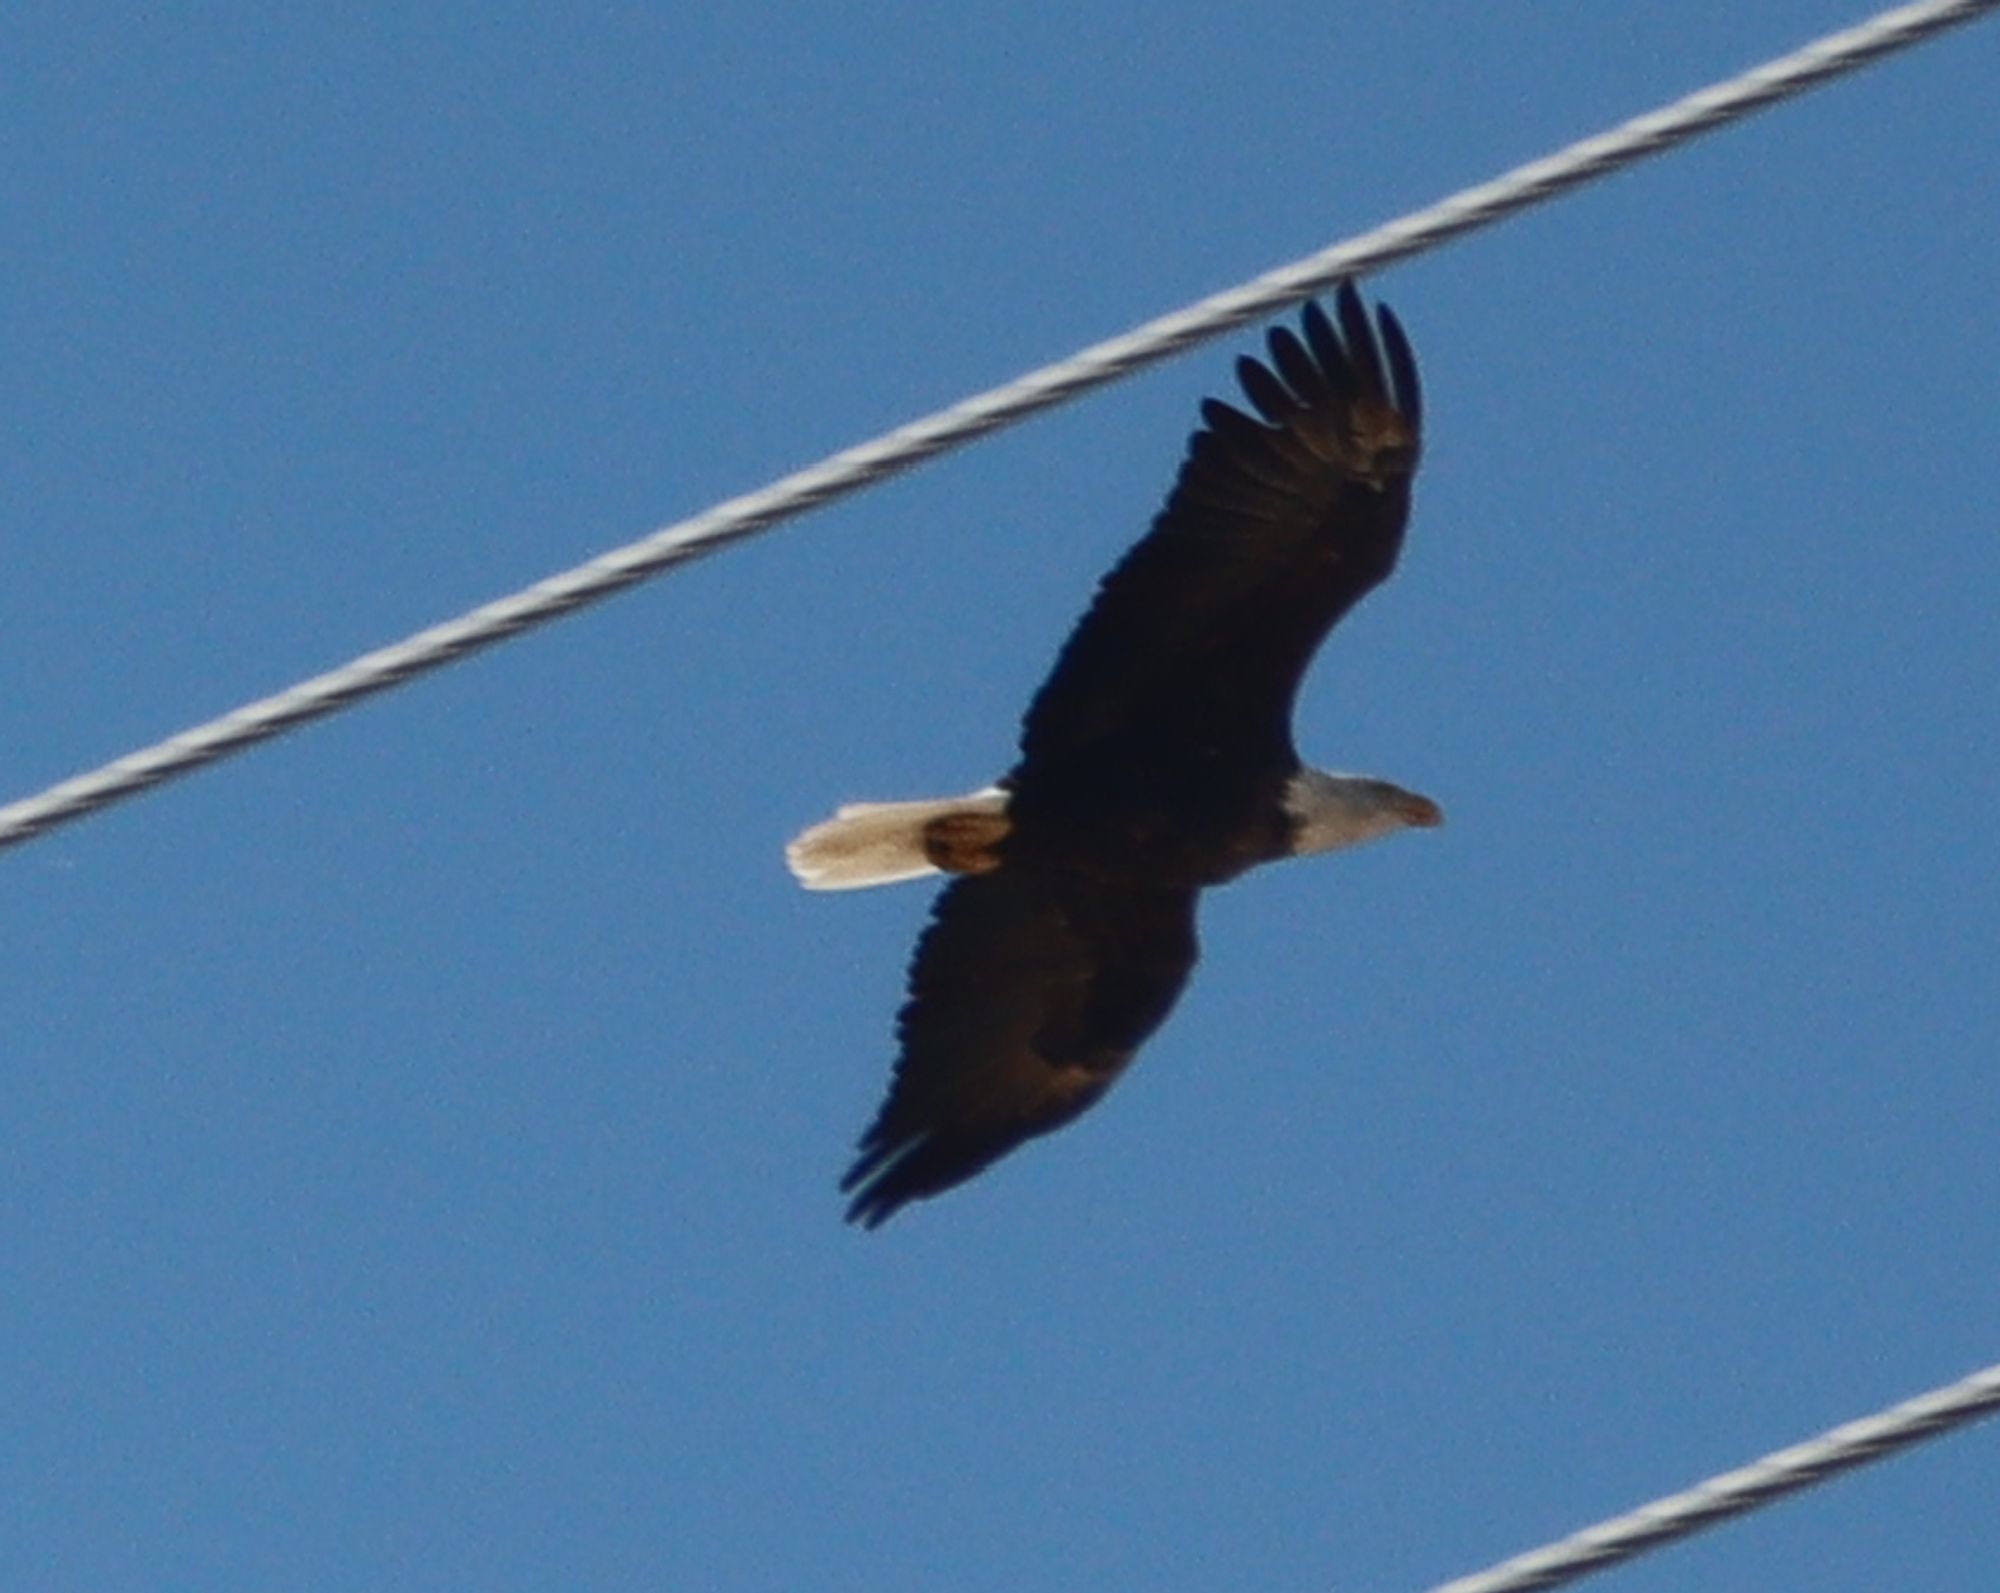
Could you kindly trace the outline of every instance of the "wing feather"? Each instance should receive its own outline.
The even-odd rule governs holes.
[[[1322,372],[1297,336],[1282,326],[1269,331],[1267,342],[1270,358],[1278,373],[1305,406],[1323,403],[1333,394]]]
[[[1063,873],[1005,869],[957,880],[941,892],[913,959],[899,1030],[902,1046],[889,1093],[841,1187],[853,1196],[848,1218],[874,1228],[906,1203],[960,1184],[1027,1140],[1067,1124],[1102,1096],[1173,1007],[1196,961],[1193,890],[1114,885]]]
[[[1178,756],[1229,757],[1248,774],[1290,763],[1290,714],[1300,681],[1329,629],[1393,569],[1400,552],[1419,447],[1417,369],[1406,336],[1386,308],[1370,316],[1350,283],[1336,297],[1333,320],[1317,304],[1306,307],[1298,333],[1279,328],[1269,336],[1270,365],[1245,359],[1237,372],[1254,416],[1218,399],[1206,400],[1175,487],[1151,529],[1110,572],[1026,713],[1014,783],[1025,787],[1036,767],[1140,746],[1169,766]]]

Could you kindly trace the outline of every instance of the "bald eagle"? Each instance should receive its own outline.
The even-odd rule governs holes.
[[[1300,762],[1290,724],[1300,680],[1329,629],[1396,566],[1420,449],[1421,402],[1416,362],[1401,326],[1385,306],[1371,319],[1350,282],[1339,290],[1332,319],[1315,303],[1302,313],[1301,332],[1271,331],[1268,363],[1242,358],[1236,374],[1255,414],[1209,399],[1172,492],[1150,530],[1110,572],[1025,713],[1016,764],[998,784],[956,799],[848,805],[789,844],[787,862],[806,888],[836,890],[949,873],[911,962],[892,1085],[842,1184],[850,1220],[874,1228],[908,1203],[959,1185],[1026,1141],[1064,1126],[1100,1099],[1175,1005],[1197,959],[1196,902],[1201,892],[1268,861],[1342,848],[1443,818],[1434,801],[1379,779],[1323,772]]]

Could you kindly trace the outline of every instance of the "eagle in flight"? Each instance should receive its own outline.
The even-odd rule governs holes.
[[[996,785],[955,799],[846,805],[786,848],[790,869],[808,889],[838,890],[948,873],[911,963],[892,1084],[842,1184],[850,1220],[874,1228],[908,1203],[959,1185],[1026,1141],[1069,1123],[1101,1098],[1172,1009],[1197,960],[1196,903],[1201,892],[1272,860],[1334,850],[1443,819],[1434,801],[1385,781],[1305,766],[1294,748],[1290,719],[1302,677],[1333,624],[1394,570],[1403,541],[1421,438],[1420,382],[1407,336],[1386,306],[1370,316],[1350,282],[1337,292],[1332,319],[1315,303],[1304,310],[1299,331],[1270,331],[1267,362],[1240,359],[1236,374],[1255,414],[1209,399],[1173,489],[1152,527],[1109,573],[1024,715],[1016,764]]]

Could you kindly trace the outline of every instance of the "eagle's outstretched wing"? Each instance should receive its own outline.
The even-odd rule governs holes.
[[[961,1183],[1025,1141],[1068,1123],[1100,1098],[1173,1007],[1197,958],[1194,889],[1114,885],[1070,874],[1004,869],[955,881],[940,894],[914,956],[899,1026],[902,1049],[889,1094],[841,1187],[853,1196],[848,1217],[873,1228],[905,1204]]]
[[[1180,747],[1229,756],[1251,769],[1291,760],[1290,718],[1299,682],[1325,636],[1342,615],[1392,571],[1401,548],[1420,443],[1421,397],[1414,356],[1399,323],[1384,306],[1371,318],[1350,283],[1334,302],[1338,328],[1316,304],[1305,308],[1299,335],[1281,327],[1268,334],[1269,363],[1240,359],[1238,377],[1260,420],[1215,399],[1205,403],[1176,484],[1152,528],[1109,573],[1024,717],[1016,779],[1025,781],[1036,767],[1132,746],[1153,763],[1172,764]]]

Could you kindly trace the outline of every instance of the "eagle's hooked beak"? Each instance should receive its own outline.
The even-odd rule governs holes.
[[[1429,828],[1441,826],[1444,822],[1444,812],[1437,803],[1428,798],[1412,792],[1405,792],[1397,805],[1397,810],[1408,827]]]

